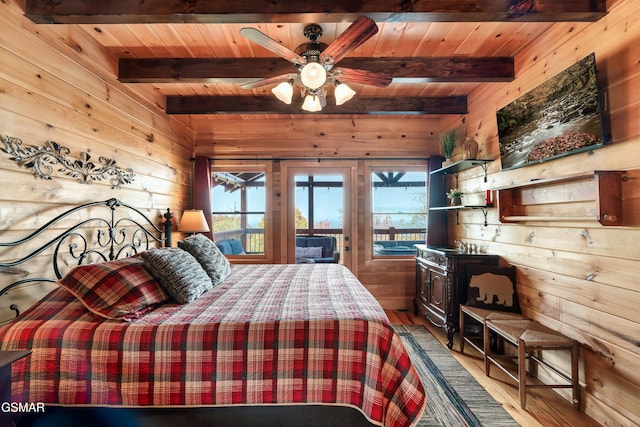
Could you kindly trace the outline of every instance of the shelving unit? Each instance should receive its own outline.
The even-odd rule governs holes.
[[[490,159],[465,159],[453,163],[431,172],[431,180],[433,180],[434,176],[440,176],[451,175],[455,176],[455,187],[458,187],[458,173],[475,167],[481,167],[484,175],[484,182],[487,182],[487,164],[494,160]],[[430,211],[453,211],[456,215],[456,224],[459,225],[459,211],[467,209],[481,209],[484,216],[484,225],[487,226],[487,218],[488,208],[494,207],[492,203],[487,205],[469,205],[447,206],[434,206],[429,208]]]
[[[625,171],[591,171],[578,174],[553,178],[536,180],[495,189],[500,221],[504,223],[511,223],[529,221],[597,221],[604,226],[610,226],[623,225],[622,208],[622,182]],[[544,211],[544,207],[553,205],[557,206],[571,204],[575,207],[570,215],[550,215]]]

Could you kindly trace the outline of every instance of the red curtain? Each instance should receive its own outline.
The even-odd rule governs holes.
[[[195,160],[194,182],[193,191],[193,209],[198,209],[203,211],[208,224],[211,231],[203,234],[213,240],[212,210],[211,189],[211,171],[210,162],[207,157],[199,156]]]

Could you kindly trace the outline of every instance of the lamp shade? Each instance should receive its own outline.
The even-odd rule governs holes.
[[[309,62],[301,69],[300,74],[301,80],[304,85],[310,89],[317,89],[324,85],[326,81],[327,75],[326,69],[320,64],[316,62]]]
[[[322,107],[318,96],[312,95],[306,95],[305,99],[301,108],[306,111],[313,112],[321,111]]]
[[[209,227],[202,210],[185,210],[182,216],[178,227],[178,231],[185,233],[193,233],[208,232],[210,231]]]
[[[292,100],[293,92],[293,85],[289,82],[282,82],[272,89],[272,92],[278,99],[286,104],[291,104]]]
[[[347,85],[343,83],[336,84],[334,93],[336,105],[341,105],[346,102],[350,100],[357,93]]]

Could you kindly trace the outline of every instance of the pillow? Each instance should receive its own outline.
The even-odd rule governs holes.
[[[88,309],[92,312],[108,319],[133,320],[158,305],[167,301],[171,298],[160,284],[145,266],[142,259],[136,256],[107,262],[77,266],[67,273],[61,280],[57,283],[71,292]]]
[[[222,254],[226,255],[230,255],[233,254],[233,250],[229,241],[218,241],[214,243],[219,250],[220,250]],[[180,247],[180,242],[178,244]]]
[[[466,266],[466,274],[468,286],[466,305],[486,309],[511,312],[520,313],[520,309],[516,287],[515,272],[515,267],[511,266],[507,267],[502,267],[470,264]]]
[[[211,282],[207,274],[195,258],[187,252],[178,248],[164,248],[160,249],[152,249],[142,252],[141,256],[145,264],[171,296],[179,303],[184,304],[193,301],[205,292],[212,288]]]
[[[322,247],[296,247],[296,258],[321,258],[323,249]]]
[[[178,247],[186,251],[196,258],[211,279],[212,286],[216,285],[228,277],[231,272],[231,266],[228,260],[212,240],[201,234],[196,234],[186,238],[182,241],[178,241]]]
[[[244,250],[240,241],[235,239],[230,239],[229,244],[231,248],[232,254],[237,255],[245,254]]]

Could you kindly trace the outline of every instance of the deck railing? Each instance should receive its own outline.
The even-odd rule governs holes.
[[[214,232],[214,240],[231,239],[235,239],[241,242],[246,254],[264,254],[264,229],[238,229],[218,232]]]
[[[252,229],[238,229],[226,231],[215,232],[214,235],[215,240],[230,239],[238,239],[242,244],[244,249],[247,254],[260,254],[264,253],[264,229],[250,228]],[[426,230],[423,228],[399,228],[391,227],[387,229],[374,229],[374,241],[425,241],[426,237]],[[313,235],[332,236],[336,238],[338,245],[338,249],[342,254],[344,246],[343,229],[296,229],[296,235]]]
[[[397,241],[408,241],[406,240],[415,241],[420,240],[425,241],[426,237],[426,228],[399,228],[391,227],[387,229],[374,229],[374,241],[384,241],[388,240]]]

